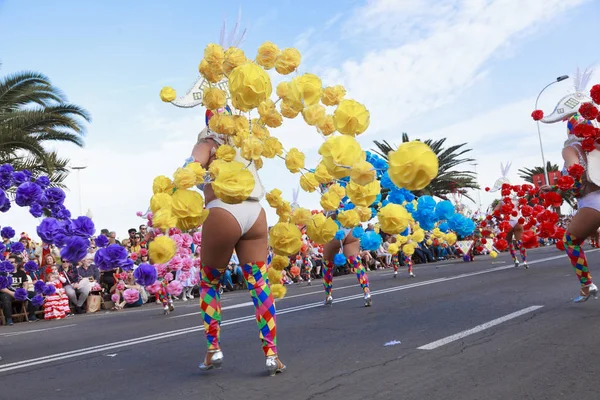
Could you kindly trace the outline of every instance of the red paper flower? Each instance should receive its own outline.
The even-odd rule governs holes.
[[[563,251],[567,250],[565,248],[564,242],[562,240],[558,240],[556,243],[556,248],[562,251]]]
[[[588,102],[582,104],[579,109],[579,112],[584,119],[589,120],[593,120],[598,116],[599,112],[597,108],[593,103]]]
[[[574,182],[574,181],[573,177],[566,175],[568,176],[563,176],[558,180],[557,185],[561,191],[567,191],[573,188]]]
[[[543,208],[542,209],[546,207],[560,207],[562,204],[563,200],[561,196],[557,193],[555,192],[547,192],[544,197],[544,201],[545,207],[541,207]],[[539,206],[534,207],[534,211],[536,211],[536,208],[541,206],[537,205]],[[536,214],[536,215],[539,214],[539,210]]]
[[[532,117],[535,121],[539,121],[539,120],[543,119],[544,115],[543,111],[541,110],[534,110],[531,115]]]
[[[540,245],[539,244],[538,238],[534,232],[530,230],[526,230],[528,231],[523,232],[521,239],[522,244],[526,249],[536,248]]]
[[[485,187],[485,191],[488,192],[490,191],[490,188],[489,187]]]
[[[483,227],[485,228],[487,226],[487,222],[486,221],[482,221],[480,224],[482,228]]]
[[[582,149],[586,152],[593,152],[591,151],[595,150],[595,141],[593,138],[589,137],[590,138],[585,138],[581,143]]]
[[[530,201],[530,203],[535,205],[540,203],[538,202],[540,201],[539,198],[535,197],[536,198],[532,198]]]
[[[526,220],[522,217],[518,219],[518,223],[521,225],[523,225],[525,221]]]
[[[512,211],[511,215],[512,217],[516,217],[518,216],[518,212],[516,211]]]
[[[591,125],[584,123],[579,123],[572,128],[572,132],[575,136],[580,138],[593,137],[595,136],[595,128]]]
[[[590,91],[590,96],[592,99],[596,104],[600,104],[600,84],[597,84],[593,86]]]
[[[491,215],[487,215],[486,218],[488,220],[492,220],[493,216]]]
[[[484,246],[478,246],[476,249],[478,253],[482,253],[484,248],[482,247]]]
[[[521,208],[521,212],[524,217],[528,217],[532,215],[533,211],[533,207],[526,205]]]
[[[487,239],[483,238],[481,239],[481,243],[485,245],[486,243],[487,245]]]
[[[504,239],[500,239],[496,241],[495,246],[496,249],[501,252],[507,249],[508,247],[508,242]]]
[[[580,180],[585,170],[580,164],[575,164],[573,165],[567,169],[568,174],[572,177],[577,180]]]

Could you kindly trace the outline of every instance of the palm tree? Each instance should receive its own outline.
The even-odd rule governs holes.
[[[0,163],[11,163],[15,169],[30,169],[34,175],[47,174],[54,185],[61,186],[69,171],[67,167],[69,160],[58,156],[56,152],[47,150],[44,144],[62,142],[71,143],[80,147],[84,146],[85,123],[91,120],[89,113],[81,107],[67,103],[67,99],[61,91],[52,85],[47,77],[38,73],[25,71],[0,78]]]
[[[422,190],[414,193],[418,196],[423,195],[436,196],[447,201],[449,195],[453,193],[459,193],[473,201],[473,199],[467,194],[467,189],[480,189],[476,181],[474,172],[470,171],[456,170],[455,168],[463,164],[473,162],[473,158],[459,158],[463,155],[473,150],[464,147],[466,143],[451,146],[444,148],[446,138],[437,140],[428,139],[424,141],[434,152],[438,156],[439,168],[438,176],[432,180],[430,184]],[[387,141],[378,142],[374,141],[378,149],[373,151],[387,160],[387,156],[390,151],[394,151],[398,147],[390,145]],[[410,141],[407,133],[402,133],[402,142],[405,143]]]
[[[519,177],[529,183],[534,184],[533,177],[536,175],[545,174],[544,167],[538,166],[533,168],[523,168],[518,170],[519,174]],[[577,209],[577,204],[576,200],[571,192],[561,192],[564,201],[568,203],[572,208]],[[559,166],[548,161],[546,165],[546,170],[549,172],[558,171],[560,170]]]

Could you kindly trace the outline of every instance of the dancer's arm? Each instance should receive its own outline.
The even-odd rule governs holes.
[[[562,156],[565,162],[565,168],[569,169],[572,165],[579,164],[579,155],[577,151],[574,147],[570,146],[568,146],[562,149]]]
[[[202,167],[207,168],[213,156],[213,154],[217,147],[217,145],[214,141],[210,140],[204,140],[197,142],[193,149],[191,155],[194,159],[194,160],[202,165]]]

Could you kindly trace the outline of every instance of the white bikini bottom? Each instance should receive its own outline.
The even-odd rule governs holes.
[[[578,206],[580,209],[583,208],[590,208],[600,212],[600,191],[595,191],[590,193],[579,199],[578,200]]]
[[[219,199],[214,199],[206,205],[206,209],[216,208],[220,208],[229,212],[237,221],[240,227],[242,236],[248,232],[253,227],[259,216],[262,209],[261,204],[257,201],[247,201],[237,204],[228,204]]]

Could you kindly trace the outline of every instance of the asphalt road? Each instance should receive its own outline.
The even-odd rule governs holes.
[[[573,305],[579,286],[565,255],[552,247],[530,251],[530,270],[513,268],[506,253],[494,260],[482,256],[472,263],[457,262],[416,265],[416,279],[408,279],[405,269],[395,280],[389,270],[369,273],[373,295],[373,308],[364,308],[359,287],[353,275],[334,278],[334,306],[322,306],[324,295],[318,282],[309,287],[304,284],[289,286],[287,298],[277,302],[279,354],[289,370],[271,379],[266,373],[249,295],[242,290],[223,295],[222,347],[225,355],[224,368],[203,373],[197,367],[206,350],[197,301],[177,304],[176,312],[164,317],[159,306],[147,305],[138,309],[78,316],[63,321],[24,323],[0,328],[0,399],[142,399],[419,399],[556,399],[599,400],[597,383],[600,376],[600,300]],[[593,275],[600,256],[600,252],[588,252]]]

